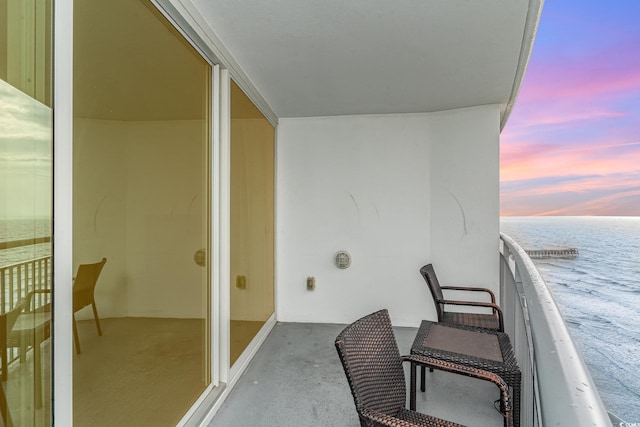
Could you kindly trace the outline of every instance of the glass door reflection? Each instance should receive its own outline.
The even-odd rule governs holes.
[[[242,90],[232,80],[231,85],[231,247],[230,365],[233,365],[274,311],[274,128]]]
[[[209,249],[209,192],[210,90],[211,66],[148,1],[134,0],[74,1],[74,261],[74,314],[77,333],[73,364],[74,424],[78,426],[107,426],[176,425],[211,382],[210,325],[210,274],[206,259]],[[89,286],[80,284],[83,268],[89,268]],[[97,265],[106,260],[99,271]]]
[[[52,194],[52,143],[51,46],[52,38],[51,15],[52,1],[0,0],[0,112],[0,344],[1,371],[0,394],[0,418],[2,425],[27,426],[48,426],[52,423],[51,402],[51,356],[52,270],[51,228]]]

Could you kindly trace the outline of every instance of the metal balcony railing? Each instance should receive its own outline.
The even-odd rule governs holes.
[[[38,258],[7,264],[0,264],[0,313],[4,314],[14,308],[18,302],[24,299],[30,291],[45,289],[50,290],[52,285],[52,256],[43,256]],[[6,242],[0,242],[0,251],[7,249],[19,248],[37,244],[50,242],[50,237],[30,239]],[[34,293],[31,298],[30,305],[27,309],[37,309],[51,303],[51,293]],[[20,352],[18,348],[6,348],[7,353],[3,354],[2,357],[8,357],[7,361],[10,365],[20,357]]]
[[[51,256],[44,256],[36,258],[4,265],[0,265],[0,312],[3,313],[10,310],[31,291],[42,289],[51,289],[52,279],[52,263]],[[0,250],[22,247],[37,244],[49,242],[51,238],[47,237],[46,238],[19,240],[21,241],[0,242]],[[33,301],[35,307],[41,306],[40,300]],[[45,298],[45,296],[36,294],[33,298]]]
[[[501,233],[500,246],[500,284],[501,304],[505,317],[505,330],[512,339],[522,373],[521,426],[612,426],[611,422],[587,368],[572,339],[550,292],[527,253],[513,239]]]

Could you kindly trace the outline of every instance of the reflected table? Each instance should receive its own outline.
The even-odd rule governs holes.
[[[34,378],[34,385],[35,407],[39,409],[42,407],[42,384],[41,343],[50,336],[51,312],[26,312],[19,315],[11,332],[11,338],[19,343],[22,362],[25,356],[27,347],[32,346],[34,353],[34,368],[33,372]]]

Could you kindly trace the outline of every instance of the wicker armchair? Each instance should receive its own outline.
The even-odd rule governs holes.
[[[504,332],[504,327],[503,314],[500,308],[496,303],[495,296],[491,290],[485,288],[453,286],[440,286],[432,264],[427,264],[420,269],[421,274],[428,285],[435,303],[438,318],[438,322],[454,325],[459,325]],[[491,302],[482,302],[449,300],[445,299],[442,290],[454,290],[459,291],[482,292],[486,293],[491,297]],[[445,305],[450,305],[491,308],[492,314],[450,312],[445,311]]]
[[[460,426],[458,424],[417,412],[406,408],[406,384],[402,362],[407,361],[412,364],[411,381],[415,385],[415,365],[424,366],[456,373],[493,382],[500,390],[505,426],[511,426],[511,418],[510,403],[507,385],[498,375],[478,369],[461,366],[448,362],[417,355],[407,356],[400,356],[387,309],[381,310],[364,317],[345,328],[336,339],[335,344],[351,390],[362,427],[379,426],[402,427],[425,426]],[[411,387],[410,405],[415,406],[415,387]]]

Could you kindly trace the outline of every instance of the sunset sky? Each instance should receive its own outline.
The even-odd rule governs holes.
[[[640,0],[618,0],[610,2],[588,1],[579,2],[558,0],[545,2],[531,59],[515,107],[501,135],[501,212],[502,216],[523,215],[599,215],[640,216]]]

